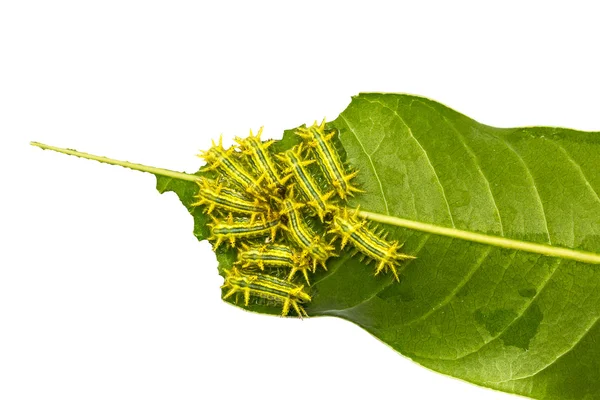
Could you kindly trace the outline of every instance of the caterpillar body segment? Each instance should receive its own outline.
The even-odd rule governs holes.
[[[275,142],[272,140],[265,142],[261,141],[260,137],[264,128],[261,127],[255,137],[250,130],[250,135],[246,139],[238,138],[235,139],[239,145],[241,152],[250,158],[255,169],[261,178],[262,179],[266,180],[268,188],[272,190],[276,189],[279,185],[283,185],[283,183],[276,165],[271,154],[269,153],[268,148]]]
[[[306,223],[298,210],[303,206],[290,199],[284,199],[281,203],[280,213],[286,217],[287,221],[287,225],[281,226],[292,240],[303,252],[303,256],[309,256],[312,260],[313,273],[316,269],[317,264],[322,265],[326,270],[326,260],[333,255],[334,247],[327,243],[322,236],[313,231]]]
[[[250,268],[255,266],[259,268],[263,271],[265,267],[273,267],[289,269],[290,271],[287,279],[291,281],[297,272],[301,272],[306,280],[307,284],[310,284],[308,273],[310,266],[305,257],[300,254],[288,246],[273,244],[268,244],[256,246],[249,246],[242,243],[242,248],[238,254],[238,259],[235,264],[241,266],[241,268]]]
[[[255,198],[253,200],[243,194],[236,191],[236,190],[224,187],[223,183],[219,183],[215,188],[215,183],[204,179],[202,179],[197,182],[199,186],[199,192],[195,197],[199,200],[191,205],[194,206],[203,205],[207,206],[205,212],[209,214],[213,212],[216,207],[218,210],[250,215],[252,223],[258,215],[266,216],[270,215],[271,211],[269,205]]]
[[[208,240],[215,242],[214,248],[217,249],[223,241],[228,242],[231,247],[235,247],[236,240],[249,239],[259,237],[269,237],[271,241],[275,241],[276,232],[280,225],[280,221],[279,216],[275,214],[268,217],[264,217],[254,221],[249,218],[234,218],[230,213],[226,221],[220,221],[213,217],[213,223],[209,224],[211,235]]]
[[[265,266],[282,267],[287,267],[293,264],[295,261],[294,253],[289,246],[270,244],[250,246],[242,243],[242,247],[238,254],[237,265],[241,265],[241,268],[247,268],[252,266],[256,266],[263,270]]]
[[[332,229],[328,232],[340,235],[342,239],[341,247],[344,248],[349,241],[359,252],[377,262],[375,275],[379,274],[382,270],[390,269],[396,280],[399,280],[396,267],[401,260],[411,259],[415,257],[400,253],[398,250],[402,246],[396,241],[387,241],[384,235],[379,234],[369,228],[366,220],[359,220],[354,216],[349,214],[347,208],[342,215],[334,215],[332,223]]]
[[[324,175],[329,182],[334,188],[339,197],[345,200],[347,196],[352,196],[354,192],[361,192],[363,191],[351,185],[350,181],[359,173],[356,171],[346,174],[344,166],[332,141],[335,132],[325,133],[325,120],[319,125],[315,122],[311,127],[305,128],[299,128],[295,133],[304,139],[307,145],[315,155],[320,165]]]
[[[244,305],[248,306],[252,296],[269,300],[282,305],[282,316],[287,316],[291,306],[299,317],[308,317],[308,315],[300,304],[311,302],[311,296],[304,291],[304,286],[293,283],[270,275],[245,272],[234,267],[229,270],[224,269],[225,275],[225,281],[221,289],[229,289],[223,297],[224,300],[237,293],[242,293],[244,296]]]
[[[252,173],[248,171],[238,158],[235,156],[233,148],[225,150],[222,146],[222,135],[218,144],[212,143],[212,147],[207,151],[203,152],[198,156],[205,160],[208,166],[207,170],[217,170],[223,174],[226,179],[233,182],[238,185],[251,195],[265,201],[267,201],[260,184],[261,178],[256,178]]]
[[[328,201],[334,195],[334,191],[323,194],[314,179],[305,167],[314,162],[314,160],[303,161],[301,157],[302,147],[301,145],[285,152],[277,157],[288,167],[285,171],[288,175],[284,178],[286,181],[293,176],[294,180],[297,184],[300,191],[308,201],[307,203],[317,214],[322,223],[327,212],[336,212],[338,207]]]

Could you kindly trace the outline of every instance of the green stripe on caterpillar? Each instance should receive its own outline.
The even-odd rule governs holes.
[[[250,135],[244,139],[238,137],[236,140],[242,153],[250,157],[251,161],[259,176],[264,177],[269,188],[273,189],[283,185],[283,183],[272,157],[267,148],[275,142],[272,140],[265,142],[261,141],[260,137],[264,128],[261,127],[255,137],[250,130]]]
[[[398,251],[401,246],[397,241],[386,241],[387,234],[381,235],[368,228],[366,220],[359,220],[345,209],[343,213],[333,216],[332,228],[328,233],[333,233],[341,236],[342,240],[341,247],[343,249],[349,241],[358,251],[375,261],[377,265],[375,275],[379,274],[382,270],[390,268],[396,280],[399,280],[396,267],[401,260],[412,259],[416,257],[403,254]]]
[[[199,200],[191,204],[192,206],[207,205],[205,212],[211,214],[216,207],[220,211],[226,211],[251,215],[251,223],[255,220],[256,216],[263,215],[269,215],[271,211],[269,205],[256,198],[252,200],[246,196],[232,189],[223,186],[222,182],[218,184],[214,181],[200,178],[197,182],[199,186],[199,192],[195,197]]]
[[[222,147],[222,137],[221,135],[218,145],[212,142],[212,147],[207,151],[202,152],[199,156],[205,160],[208,166],[206,169],[208,171],[216,169],[222,173],[224,178],[237,184],[247,192],[252,195],[266,202],[266,198],[260,185],[260,179],[257,178],[242,165],[240,161],[234,157],[234,151],[232,147],[226,150]]]
[[[275,241],[276,232],[280,225],[280,220],[279,216],[275,214],[268,217],[263,217],[254,222],[248,218],[234,218],[230,213],[226,221],[220,221],[212,215],[213,223],[207,224],[210,228],[211,234],[210,241],[215,242],[214,249],[218,248],[222,242],[227,241],[231,247],[235,247],[236,240],[260,237],[269,237],[271,241]]]
[[[247,273],[234,267],[229,270],[224,269],[225,277],[225,281],[221,288],[224,289],[229,289],[223,296],[224,300],[237,293],[243,293],[244,297],[244,305],[248,307],[251,296],[273,301],[278,304],[282,305],[282,316],[288,315],[291,306],[299,317],[308,317],[308,315],[300,304],[307,303],[311,301],[310,295],[304,291],[304,286],[300,285],[268,275]]]
[[[335,213],[339,208],[328,201],[334,193],[334,191],[324,194],[322,194],[320,189],[315,181],[305,167],[313,163],[316,160],[309,160],[303,161],[300,155],[302,151],[302,144],[286,151],[282,155],[278,155],[278,159],[285,163],[288,167],[284,172],[289,174],[284,178],[285,182],[293,176],[293,177],[304,197],[308,200],[307,204],[315,210],[322,223],[326,214],[329,212]]]
[[[262,271],[266,267],[272,267],[290,269],[287,279],[291,281],[296,273],[300,271],[303,275],[307,283],[310,284],[308,273],[310,266],[306,259],[298,252],[285,245],[271,244],[249,246],[242,243],[242,248],[238,253],[238,257],[235,264],[244,268],[259,267]]]
[[[325,133],[325,123],[324,119],[320,126],[315,122],[311,127],[305,128],[298,128],[296,134],[304,139],[305,142],[315,155],[322,169],[324,176],[334,188],[336,192],[343,200],[349,195],[353,195],[353,192],[360,192],[363,191],[351,185],[349,181],[358,174],[358,170],[347,175],[339,155],[332,142],[335,132]]]
[[[320,264],[326,269],[325,263],[329,257],[337,255],[333,254],[334,247],[325,242],[324,238],[312,230],[305,222],[298,210],[304,205],[294,202],[290,197],[281,201],[281,207],[280,211],[281,215],[286,217],[287,225],[282,224],[282,228],[287,232],[289,236],[303,252],[307,256],[311,258],[313,262],[313,271],[317,270],[315,265]]]

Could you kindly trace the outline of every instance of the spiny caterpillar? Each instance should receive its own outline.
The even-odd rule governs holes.
[[[240,193],[230,188],[223,187],[223,183],[217,184],[206,179],[199,179],[197,182],[199,186],[199,192],[195,197],[199,200],[191,205],[193,206],[204,205],[208,206],[205,212],[211,214],[216,207],[221,211],[226,211],[251,215],[251,221],[254,221],[255,216],[269,214],[270,210],[268,206],[256,198],[252,200]]]
[[[325,270],[326,268],[325,263],[329,257],[333,255],[334,247],[326,243],[323,237],[314,232],[305,222],[301,213],[299,212],[303,205],[295,202],[289,198],[282,201],[281,214],[287,216],[287,228],[284,224],[282,227],[289,235],[293,242],[303,250],[304,254],[310,257],[313,261],[313,272],[315,271],[317,263],[321,264]]]
[[[234,264],[241,265],[241,268],[247,268],[258,267],[262,272],[267,267],[281,268],[290,270],[287,280],[291,280],[299,270],[303,275],[307,284],[310,284],[308,273],[310,266],[305,257],[298,251],[286,245],[270,244],[250,246],[242,243],[242,248],[238,254],[238,261]]]
[[[290,306],[295,310],[298,316],[303,316],[308,317],[307,313],[299,304],[310,302],[312,297],[303,290],[304,286],[300,285],[265,274],[254,274],[243,272],[234,267],[230,270],[224,269],[225,275],[225,282],[221,289],[229,289],[223,297],[224,300],[239,292],[243,293],[245,306],[248,306],[251,296],[273,301],[278,304],[282,304],[282,316],[286,316],[289,312]]]
[[[262,217],[257,221],[247,218],[240,217],[234,219],[230,213],[226,221],[221,221],[213,216],[213,223],[210,225],[212,236],[208,239],[216,242],[214,246],[216,250],[223,241],[228,241],[231,247],[235,247],[236,239],[243,239],[270,236],[271,241],[275,239],[277,229],[280,225],[280,220],[276,215],[270,218]]]
[[[334,193],[333,191],[323,194],[314,179],[310,174],[305,167],[313,163],[316,160],[309,160],[303,161],[301,158],[302,144],[284,152],[283,155],[278,155],[279,159],[288,165],[288,168],[284,171],[290,174],[284,178],[286,181],[293,176],[294,180],[298,185],[302,193],[307,200],[307,204],[313,208],[323,223],[325,216],[328,212],[335,212],[338,206],[328,202]]]
[[[414,257],[397,252],[400,246],[396,241],[386,242],[387,232],[382,235],[368,228],[366,220],[360,220],[350,214],[346,208],[343,212],[334,216],[331,233],[339,234],[342,238],[341,247],[343,249],[349,241],[359,252],[373,260],[377,263],[375,276],[383,270],[389,268],[392,272],[397,280],[399,280],[396,268],[396,264],[401,260],[412,259]]]
[[[262,126],[255,137],[250,130],[250,135],[246,139],[236,138],[236,140],[242,153],[250,157],[255,171],[257,171],[260,177],[266,179],[270,189],[274,189],[283,185],[283,183],[271,155],[267,149],[275,142],[271,140],[263,143],[260,138],[263,129]]]
[[[233,149],[225,150],[222,146],[222,137],[221,135],[218,145],[212,142],[212,147],[207,151],[204,152],[199,156],[206,161],[208,166],[205,170],[217,170],[227,177],[227,179],[237,184],[247,192],[252,195],[264,200],[262,196],[263,191],[259,183],[261,178],[254,177],[237,159],[233,157]]]
[[[326,268],[327,259],[337,256],[335,243],[339,241],[338,249],[344,249],[348,244],[376,263],[375,274],[389,270],[398,281],[397,267],[401,261],[412,257],[399,252],[400,245],[395,241],[388,241],[385,235],[370,229],[366,221],[349,212],[346,206],[346,199],[361,190],[350,183],[359,171],[347,172],[334,143],[334,132],[325,130],[325,122],[319,125],[315,122],[312,126],[298,128],[295,133],[302,141],[293,147],[276,152],[273,140],[261,141],[262,129],[246,138],[235,137],[236,145],[225,150],[222,145],[222,139],[200,155],[207,163],[205,170],[216,174],[216,179],[199,178],[195,206],[200,206],[213,220],[208,225],[211,233],[209,239],[215,250],[224,242],[235,252],[236,260],[232,269],[223,268],[225,279],[223,300],[243,292],[245,306],[249,306],[251,297],[267,300],[267,304],[282,305],[282,316],[286,316],[292,310],[300,317],[308,315],[299,304],[309,303],[312,299],[302,284],[296,283],[298,272],[302,274],[307,285],[310,285],[309,273],[316,273],[317,264]],[[285,234],[276,234],[281,229]]]
[[[353,195],[353,192],[360,192],[361,190],[351,185],[349,181],[358,174],[358,170],[346,175],[344,167],[332,141],[335,132],[325,133],[325,120],[324,120],[319,126],[315,122],[311,127],[298,129],[296,134],[304,139],[309,148],[313,151],[321,167],[325,177],[334,188],[340,198],[345,199],[347,195]]]

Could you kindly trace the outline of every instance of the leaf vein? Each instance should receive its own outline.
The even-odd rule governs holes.
[[[367,100],[366,101],[372,104],[378,104],[383,107],[386,108],[392,112],[406,128],[410,136],[420,148],[422,152],[436,179],[436,181],[440,188],[442,196],[445,202],[452,226],[454,227],[456,226],[454,222],[449,203],[446,195],[445,190],[430,159],[428,154],[418,139],[414,135],[411,129],[406,122],[398,113],[398,112],[387,105],[379,101],[375,100]]]
[[[340,117],[344,120],[350,131],[355,137],[362,149],[369,161],[376,179],[379,185],[380,190],[385,207],[386,213],[388,215],[390,215],[388,204],[385,194],[383,190],[383,186],[380,178],[374,164],[371,156],[367,152],[364,146],[358,136],[350,125],[349,121],[347,120],[343,114],[340,114]]]
[[[401,325],[407,326],[411,325],[417,322],[427,319],[431,315],[444,306],[450,302],[467,283],[471,280],[474,275],[480,268],[491,252],[493,247],[489,246],[482,254],[477,261],[475,265],[457,286],[454,290],[450,292],[447,296],[428,312],[415,319]]]
[[[537,290],[537,294],[526,302],[526,306],[519,311],[516,316],[507,326],[494,336],[488,341],[478,348],[455,359],[454,361],[462,359],[468,356],[477,352],[483,348],[496,340],[505,332],[518,321],[522,318],[525,313],[529,310],[536,300],[546,288],[548,284],[552,279],[558,270],[560,265],[564,259],[560,259],[556,264],[554,269],[542,283],[542,284]],[[541,258],[541,256],[537,259]]]
[[[584,329],[582,334],[573,341],[567,350],[558,355],[554,360],[550,362],[545,366],[537,371],[528,375],[515,379],[511,379],[503,381],[495,381],[492,383],[499,384],[509,382],[517,381],[525,379],[530,378],[538,374],[547,369],[556,363],[560,359],[569,353],[574,350],[577,345],[598,323],[600,320],[600,315],[598,315],[588,327]]]
[[[383,291],[396,282],[394,279],[390,279],[388,282],[381,287],[368,297],[354,305],[353,306],[335,310],[327,310],[333,313],[337,312],[341,312],[346,313],[362,305],[367,303],[374,298],[383,292]],[[432,235],[427,234],[424,239],[414,251],[415,254],[419,254],[420,250],[425,246],[431,236]],[[412,260],[408,260],[398,271],[400,275],[402,272],[408,265]],[[327,274],[322,280],[329,278],[332,274]],[[336,271],[340,268],[338,267]]]
[[[563,146],[557,143],[552,142],[545,138],[543,139],[550,143],[551,143],[559,149],[564,154],[571,164],[573,164],[577,169],[583,180],[586,185],[594,195],[600,204],[600,197],[587,178],[581,167],[570,155]]]
[[[438,111],[434,109],[429,105],[422,101],[416,100],[420,103],[429,108],[434,112],[438,113],[442,118],[443,120],[447,122],[456,133],[458,137],[461,144],[471,156],[475,164],[477,170],[483,179],[489,192],[496,213],[500,224],[500,235],[504,237],[504,233],[501,215],[495,198],[491,189],[491,185],[489,180],[483,171],[480,164],[477,156],[470,147],[466,143],[463,136],[458,129],[456,129],[455,125],[442,114]]]
[[[536,197],[540,205],[543,219],[547,233],[548,237],[548,244],[552,244],[552,242],[549,228],[543,203],[533,176],[530,169],[527,164],[522,157],[510,143],[503,138],[498,138],[505,144],[507,148],[515,154],[520,161],[524,167],[527,174],[530,179],[536,194]]]
[[[381,145],[385,139],[386,138],[386,134],[384,133],[381,138],[381,139],[375,148],[370,154],[370,156],[373,156],[379,149]]]

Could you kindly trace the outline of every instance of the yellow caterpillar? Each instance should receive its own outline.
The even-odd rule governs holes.
[[[319,235],[310,228],[304,221],[302,216],[299,212],[301,205],[286,197],[281,203],[280,213],[287,218],[287,225],[281,226],[304,253],[312,259],[313,263],[313,271],[317,270],[315,265],[320,264],[326,269],[325,263],[329,257],[334,256],[333,252],[334,247],[325,242],[324,238]]]
[[[275,142],[271,140],[263,143],[260,138],[263,129],[262,126],[255,137],[250,130],[250,135],[246,139],[237,138],[235,139],[239,146],[242,153],[250,157],[255,169],[260,177],[260,180],[264,179],[267,181],[267,185],[271,190],[283,186],[283,183],[276,166],[271,155],[267,149]]]
[[[207,162],[208,168],[205,170],[218,170],[226,180],[236,183],[238,185],[251,195],[260,199],[266,202],[266,198],[260,185],[260,180],[254,177],[233,155],[234,150],[230,148],[226,150],[222,147],[222,137],[221,135],[218,145],[212,142],[212,146],[208,151],[202,152],[199,156]]]
[[[414,257],[398,252],[400,246],[396,240],[390,242],[385,239],[386,234],[380,235],[370,229],[367,225],[367,221],[357,219],[345,209],[343,214],[333,216],[332,229],[328,232],[340,235],[342,239],[341,248],[343,249],[349,241],[358,251],[376,262],[377,266],[375,275],[379,274],[382,270],[389,268],[392,272],[396,280],[400,280],[395,266],[402,260],[415,258]]]
[[[309,264],[303,256],[286,245],[270,244],[249,246],[242,243],[242,248],[238,254],[238,258],[235,264],[239,265],[243,268],[247,268],[256,266],[262,270],[266,267],[274,267],[288,269],[291,270],[287,279],[291,281],[298,270],[302,273],[308,285],[310,284],[308,274]]]
[[[269,218],[262,218],[257,221],[253,221],[248,218],[234,218],[230,213],[226,221],[220,221],[213,216],[213,224],[208,224],[211,230],[211,234],[210,241],[216,241],[214,247],[216,250],[223,241],[227,241],[231,247],[235,247],[236,240],[260,237],[270,237],[270,240],[275,240],[276,231],[280,225],[280,220],[278,216],[274,215]]]
[[[212,213],[215,208],[219,210],[251,215],[251,222],[253,222],[256,216],[266,216],[270,214],[270,209],[268,205],[256,198],[252,200],[240,193],[232,189],[223,186],[223,183],[216,184],[214,181],[210,181],[206,179],[201,179],[197,181],[199,188],[198,194],[195,197],[199,200],[191,204],[192,206],[207,205],[206,213]]]
[[[311,297],[304,291],[304,286],[300,285],[265,274],[256,274],[246,273],[234,267],[229,270],[224,269],[225,275],[225,282],[221,289],[229,289],[222,299],[226,299],[235,294],[241,292],[244,296],[244,305],[248,307],[251,296],[266,299],[282,305],[282,316],[288,315],[290,308],[293,308],[297,315],[301,317],[309,317],[300,304],[306,303],[311,301]]]
[[[323,195],[314,179],[306,169],[305,167],[313,163],[314,160],[303,161],[300,156],[302,149],[301,145],[284,152],[282,155],[278,155],[278,159],[285,163],[289,167],[284,171],[289,174],[283,179],[287,180],[293,177],[303,195],[308,200],[307,204],[315,210],[322,223],[326,214],[330,212],[335,213],[338,208],[334,204],[329,202],[329,200],[335,192],[332,191]]]
[[[334,188],[336,192],[343,200],[349,195],[353,195],[353,192],[361,192],[361,190],[351,185],[349,181],[358,174],[358,170],[347,175],[338,153],[333,144],[332,139],[336,132],[325,133],[325,121],[323,121],[320,126],[315,123],[311,127],[305,128],[298,128],[296,134],[304,139],[308,147],[312,149],[315,156],[320,165],[325,177]]]

